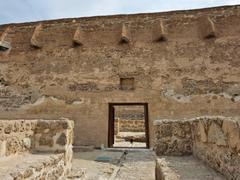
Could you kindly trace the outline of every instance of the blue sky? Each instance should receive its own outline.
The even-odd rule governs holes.
[[[134,13],[155,12],[184,9],[188,9],[208,7],[215,6],[227,5],[240,4],[240,0],[1,0],[0,7],[0,24],[3,24],[17,22],[23,22],[53,19],[73,17],[93,16],[98,15],[125,14]]]

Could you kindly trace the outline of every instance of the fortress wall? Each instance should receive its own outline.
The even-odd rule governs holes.
[[[240,26],[239,22],[240,6],[231,6],[200,10],[131,15],[124,15],[84,18],[68,19],[18,24],[0,25],[0,36],[5,32],[8,26],[7,36],[12,45],[10,50],[0,52],[0,118],[36,118],[53,119],[65,117],[75,120],[74,145],[94,145],[99,147],[102,143],[107,145],[108,125],[108,103],[115,102],[147,102],[149,107],[150,142],[153,146],[153,120],[160,118],[193,117],[207,115],[240,116],[240,72],[238,67],[240,54]],[[126,84],[120,85],[124,78],[132,78]],[[74,37],[79,44],[73,43]]]

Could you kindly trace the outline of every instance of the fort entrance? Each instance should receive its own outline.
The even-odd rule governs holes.
[[[148,114],[148,104],[146,103],[109,103],[109,126],[108,147],[112,147],[143,148],[149,148],[149,137]]]
[[[180,180],[204,180],[209,179],[228,180],[240,180],[240,22],[240,5],[195,10],[153,13],[74,18],[24,23],[0,25],[0,179],[79,179],[154,180]]]

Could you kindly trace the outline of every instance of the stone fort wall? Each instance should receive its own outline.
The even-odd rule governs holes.
[[[42,119],[28,120],[19,119],[17,120],[0,120],[0,166],[5,168],[0,168],[0,179],[66,179],[67,175],[70,173],[72,165],[72,158],[73,154],[72,149],[73,133],[74,122],[66,119],[56,120],[40,120]]]
[[[240,48],[239,44],[240,28],[239,20],[240,6],[231,6],[197,10],[145,14],[96,17],[67,19],[17,24],[0,25],[0,39],[10,43],[10,49],[0,51],[0,118],[37,118],[56,119],[60,117],[67,117],[75,121],[75,145],[92,145],[99,146],[103,144],[107,145],[108,135],[108,102],[147,102],[149,107],[150,142],[153,146],[153,120],[161,118],[192,117],[207,115],[214,115],[235,116],[240,115],[240,74],[239,67]]]
[[[240,169],[239,165],[240,161],[240,124],[239,118],[217,117],[208,116],[206,117],[201,117],[190,119],[160,120],[154,121],[155,129],[154,127],[155,137],[155,150],[157,155],[188,155],[192,154],[196,157],[204,161],[211,167],[215,169],[229,179],[240,179]]]

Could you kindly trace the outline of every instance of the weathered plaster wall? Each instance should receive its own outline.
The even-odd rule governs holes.
[[[215,169],[224,175],[229,179],[236,179],[236,180],[240,178],[240,122],[239,118],[221,117],[222,116],[216,117],[206,116],[208,117],[202,117],[185,120],[180,119],[176,120],[158,120],[154,123],[155,125],[155,150],[157,155],[181,155],[192,154],[202,160]]]
[[[0,53],[0,118],[43,118],[50,119],[62,117],[67,117],[75,121],[75,135],[74,144],[79,145],[96,145],[107,144],[108,118],[108,102],[149,102],[149,120],[151,146],[153,139],[153,119],[163,118],[188,117],[207,115],[214,115],[235,116],[240,115],[240,87],[239,70],[240,44],[239,40],[240,30],[239,18],[240,6],[234,6],[201,10],[132,15],[127,15],[43,21],[40,27],[38,22],[34,23],[13,24],[0,26],[0,36],[9,27],[6,38],[11,40],[12,49]],[[134,78],[134,90],[121,90],[119,85],[120,79],[125,77]],[[214,26],[215,38],[206,38],[205,35],[212,26],[201,21],[204,16],[209,16]],[[123,23],[128,31],[129,43],[120,43]],[[73,35],[80,36],[81,46],[73,45]],[[164,28],[164,41],[157,41],[163,32],[159,27]],[[37,44],[40,48],[32,47]]]

